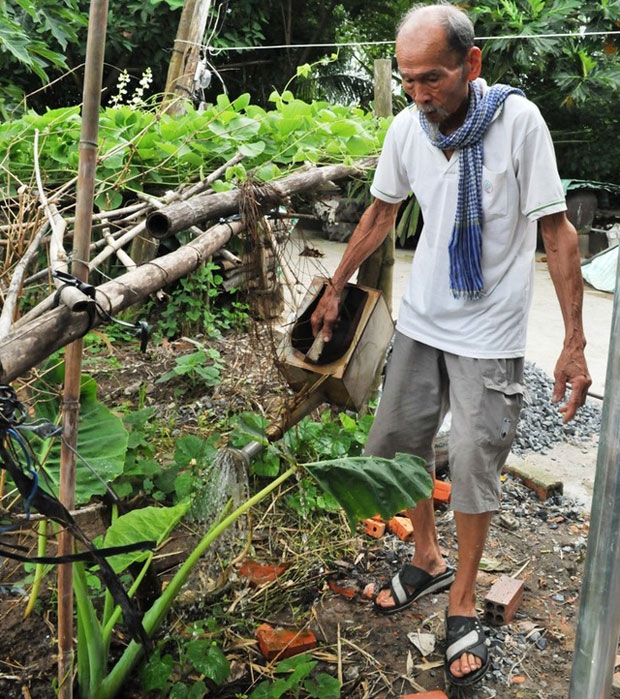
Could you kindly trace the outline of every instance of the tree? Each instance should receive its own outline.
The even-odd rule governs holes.
[[[79,30],[87,25],[86,16],[81,12],[78,0],[65,0],[60,3],[56,0],[6,0],[0,4],[0,104],[0,111],[5,115],[23,98],[23,84],[39,87],[41,83],[49,80],[51,69],[67,69],[68,65],[64,53],[71,44],[75,45],[78,40]]]
[[[6,117],[18,114],[25,106],[41,112],[48,108],[68,106],[78,104],[82,95],[83,64],[85,59],[86,33],[90,0],[6,0],[0,4],[0,62],[2,76],[0,80],[0,112]],[[106,63],[104,71],[104,104],[113,95],[118,75],[126,69],[136,84],[146,69],[150,68],[154,76],[153,93],[163,90],[174,37],[183,0],[125,0],[110,3],[106,49]]]
[[[484,56],[484,75],[491,83],[501,81],[522,87],[543,113],[554,135],[563,176],[618,180],[617,163],[620,159],[620,144],[615,146],[618,120],[615,106],[620,82],[619,39],[611,32],[620,28],[620,1],[616,0],[472,0],[466,7],[474,21]],[[225,0],[214,3],[207,22],[201,55],[211,73],[211,84],[193,95],[194,101],[216,102],[217,95],[227,91],[231,99],[248,92],[253,102],[267,108],[272,90],[281,91],[297,73],[297,66],[313,63],[313,70],[296,78],[291,87],[299,98],[371,107],[374,58],[392,56],[395,25],[410,5],[409,0],[339,0],[295,2],[286,0]],[[9,106],[28,93],[27,105],[37,110],[80,103],[82,74],[87,0],[7,0],[0,4],[0,59],[2,68],[0,110],[6,117]],[[119,73],[125,69],[136,84],[147,67],[153,74],[152,94],[163,92],[184,0],[128,0],[111,3],[104,78],[104,103],[110,102]],[[52,81],[44,90],[40,85]]]
[[[619,181],[617,164],[620,160],[620,145],[617,138],[618,126],[617,94],[620,89],[620,62],[618,58],[618,38],[611,32],[620,28],[620,2],[616,0],[600,0],[584,2],[577,0],[504,0],[500,3],[474,0],[469,8],[476,27],[476,35],[482,38],[484,74],[489,82],[505,82],[521,87],[540,108],[552,131],[562,177]]]

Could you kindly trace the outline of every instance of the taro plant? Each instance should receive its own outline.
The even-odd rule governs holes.
[[[146,635],[151,638],[160,626],[193,568],[204,553],[242,515],[279,488],[281,484],[301,471],[307,473],[328,493],[338,501],[345,512],[352,529],[361,520],[378,513],[385,518],[430,496],[432,483],[421,459],[412,455],[398,454],[391,460],[374,457],[349,457],[300,465],[294,462],[283,473],[236,507],[230,499],[212,525],[144,616],[143,625]],[[132,640],[106,675],[109,656],[109,645],[112,631],[121,611],[106,603],[103,618],[98,618],[92,601],[78,573],[76,591],[78,603],[78,682],[83,699],[111,699],[117,695],[144,653],[142,645]],[[104,540],[106,546],[135,543],[150,535],[160,542],[184,513],[190,501],[172,508],[147,508],[119,517],[109,529]],[[110,559],[117,571],[125,569],[132,563],[141,562],[145,574],[152,552],[137,552]],[[213,466],[213,473],[222,473],[221,458],[238,459],[238,452],[219,452]],[[135,592],[136,581],[129,593]]]
[[[283,449],[279,456],[288,466],[259,491],[244,499],[231,474],[245,472],[246,462],[243,452],[235,449],[219,450],[214,457],[212,449],[201,449],[195,438],[179,446],[179,462],[183,462],[183,455],[209,463],[200,474],[201,481],[212,484],[212,488],[194,488],[189,481],[183,481],[179,488],[177,504],[170,507],[153,506],[135,510],[114,518],[104,537],[97,543],[99,548],[133,547],[146,540],[159,546],[185,515],[200,513],[203,522],[213,522],[163,591],[145,612],[141,621],[145,638],[153,639],[195,565],[214,542],[245,513],[274,492],[290,478],[301,474],[314,480],[320,488],[343,508],[352,529],[363,519],[379,513],[384,519],[430,495],[432,483],[422,460],[414,456],[399,454],[393,459],[341,455],[327,460],[317,460],[300,465],[292,454]],[[144,655],[143,643],[132,640],[111,666],[111,642],[123,612],[106,590],[103,606],[92,598],[88,583],[89,570],[81,560],[74,564],[74,584],[77,613],[77,680],[81,699],[110,699],[117,696]],[[82,410],[77,449],[87,451],[94,470],[101,468],[110,482],[121,471],[129,439],[121,421],[97,401],[95,381],[85,376],[83,384]],[[112,556],[107,560],[117,576],[132,570],[134,576],[127,594],[132,598],[150,568],[154,550],[133,550]],[[87,501],[86,492],[103,494],[107,486],[88,469],[81,468],[77,481],[78,503]],[[210,650],[208,654],[216,666],[210,679],[221,682],[226,678],[220,650]],[[259,430],[254,430],[255,446],[261,448],[273,447]],[[42,403],[41,411],[47,414],[53,413],[54,399]],[[54,459],[47,455],[46,470],[54,475]],[[196,507],[195,498],[204,498],[208,503]],[[62,373],[60,364],[47,378]]]

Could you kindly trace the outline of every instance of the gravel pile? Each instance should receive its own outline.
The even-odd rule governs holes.
[[[598,401],[588,401],[577,413],[576,417],[569,423],[563,425],[561,415],[558,410],[558,405],[550,402],[553,391],[553,379],[535,365],[525,362],[524,380],[529,396],[522,410],[516,435],[512,449],[513,453],[521,455],[528,451],[533,451],[546,454],[553,445],[561,442],[580,443],[589,441],[592,436],[600,432],[602,404]]]

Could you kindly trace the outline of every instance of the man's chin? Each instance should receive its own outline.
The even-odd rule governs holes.
[[[447,116],[446,114],[440,111],[436,110],[430,111],[423,111],[428,121],[435,124],[441,124],[446,120]]]

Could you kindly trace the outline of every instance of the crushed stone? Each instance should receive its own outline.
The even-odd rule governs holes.
[[[574,419],[566,424],[562,424],[562,417],[558,410],[558,405],[551,402],[554,382],[545,372],[534,364],[526,362],[524,369],[524,381],[527,392],[525,404],[521,412],[516,435],[512,449],[513,453],[520,456],[530,451],[546,454],[554,444],[565,442],[576,444],[588,442],[592,435],[600,433],[601,421],[601,401],[588,400],[578,411]]]

